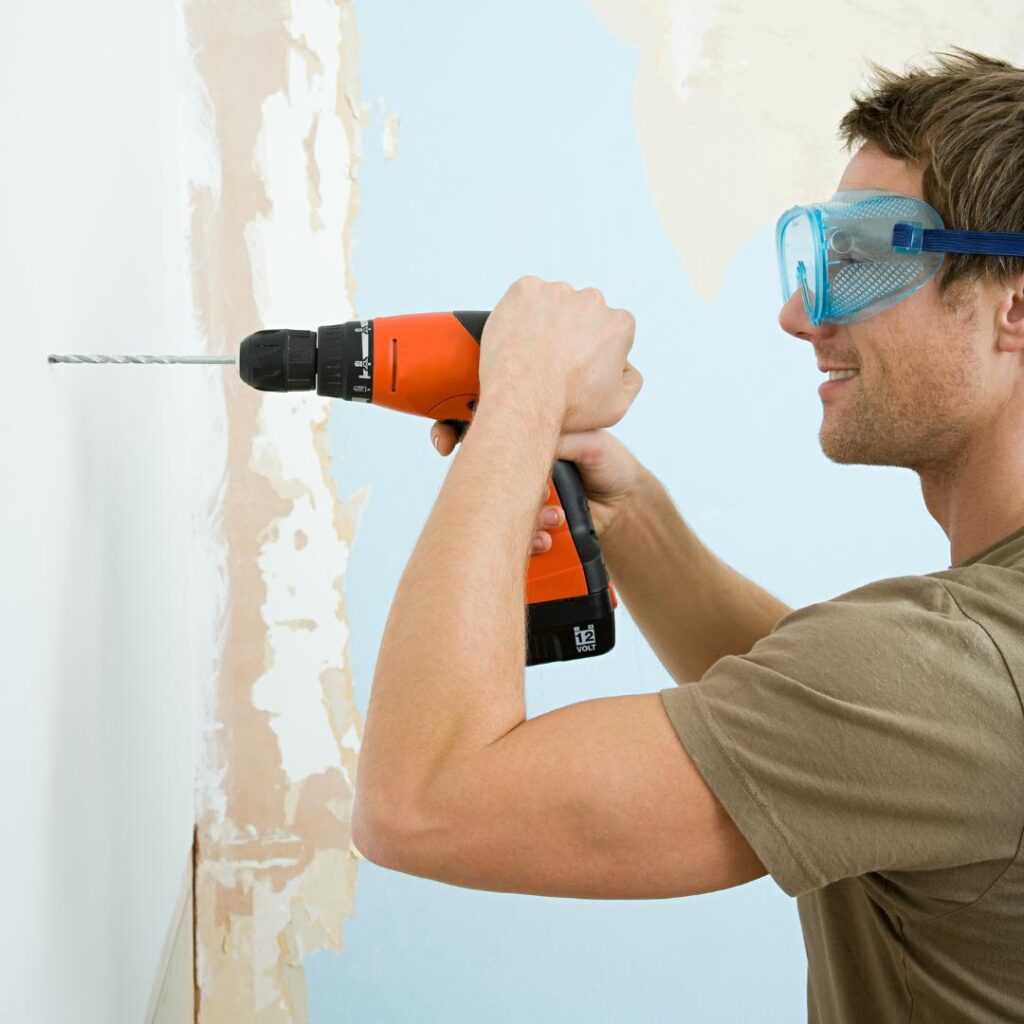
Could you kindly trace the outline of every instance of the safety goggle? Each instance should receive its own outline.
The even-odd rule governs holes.
[[[799,290],[810,323],[850,323],[873,316],[912,295],[939,271],[946,253],[1024,256],[1024,233],[1007,233],[946,230],[939,212],[919,198],[879,190],[867,189],[838,192],[827,202],[793,207],[781,215],[776,226],[777,253],[784,303]]]

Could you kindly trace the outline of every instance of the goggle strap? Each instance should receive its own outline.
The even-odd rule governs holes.
[[[1024,256],[1024,233],[963,231],[943,229],[922,229],[919,223],[896,223],[893,230],[892,243],[894,251],[917,253],[923,251],[965,254]]]

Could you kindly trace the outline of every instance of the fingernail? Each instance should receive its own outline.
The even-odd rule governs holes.
[[[553,509],[548,509],[543,516],[543,523],[546,525],[555,525],[558,521],[559,516],[557,510]]]
[[[532,551],[537,552],[541,550],[543,546],[543,542],[540,538],[534,537],[532,541],[531,547]]]

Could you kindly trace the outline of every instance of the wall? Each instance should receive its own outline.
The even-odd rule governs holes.
[[[261,325],[313,326],[359,316],[491,306],[521,273],[597,286],[639,320],[633,359],[646,376],[645,392],[616,432],[663,479],[694,528],[721,556],[796,606],[879,577],[944,568],[949,554],[908,473],[828,464],[817,448],[818,376],[809,348],[780,332],[771,227],[781,207],[830,193],[843,163],[831,132],[870,55],[896,65],[927,47],[954,41],[1020,60],[1024,46],[1008,0],[974,13],[950,1],[874,11],[844,0],[811,22],[791,0],[743,11],[706,0],[410,4],[340,0],[194,0],[154,5],[102,4],[12,11],[5,36],[4,280],[10,318],[4,393],[8,526],[3,535],[3,796],[11,835],[2,852],[7,891],[0,1006],[12,1020],[136,1021],[167,1010],[190,976],[167,952],[190,929],[189,848],[196,821],[196,974],[201,1022],[530,1020],[800,1020],[805,961],[794,906],[770,881],[671,902],[554,900],[459,890],[363,863],[349,844],[352,785],[376,649],[399,577],[448,467],[429,447],[427,422],[305,395],[262,395],[244,388],[229,368],[47,366],[47,351],[229,352]],[[620,604],[617,648],[598,661],[536,667],[526,675],[529,714],[595,695],[658,690],[667,677]]]
[[[195,693],[212,672],[219,586],[207,548],[207,497],[219,471],[217,398],[205,390],[221,368],[47,365],[47,353],[195,352],[185,246],[186,154],[179,115],[187,67],[180,10],[172,3],[14,5],[5,12],[2,70],[3,146],[0,272],[6,317],[2,390],[4,495],[0,600],[0,800],[5,822],[0,857],[4,909],[0,947],[0,1019],[48,1024],[190,1019],[190,881],[194,809]],[[181,957],[168,964],[176,936]]]
[[[358,856],[349,847],[351,807],[361,720],[353,702],[343,581],[362,501],[340,501],[328,472],[327,419],[331,402],[311,393],[267,394],[247,388],[234,373],[224,377],[227,436],[226,467],[218,508],[226,587],[222,656],[213,685],[204,693],[197,814],[196,943],[199,1020],[206,1024],[260,1019],[262,1024],[307,1019],[307,993],[301,958],[323,946],[339,947],[352,905]],[[216,159],[191,181],[190,245],[196,315],[208,350],[234,354],[243,337],[265,325],[307,327],[351,318],[348,230],[357,209],[360,116],[354,7],[346,0],[239,1],[189,0],[185,19],[201,91],[189,120],[206,139]]]

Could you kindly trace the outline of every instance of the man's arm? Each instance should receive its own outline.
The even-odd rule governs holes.
[[[645,467],[637,496],[623,505],[611,527],[601,536],[601,547],[612,582],[641,631],[675,682],[680,685],[699,679],[714,662],[727,654],[744,654],[792,609],[718,558],[696,536],[678,512],[664,486]]]
[[[354,820],[354,843],[364,856],[381,866],[463,887],[550,896],[596,899],[673,898],[730,888],[764,876],[766,869],[703,778],[677,736],[657,692],[581,701],[526,720],[491,744],[448,760],[414,815],[383,816],[374,830]]]
[[[382,638],[362,743],[353,813],[353,841],[365,857],[381,865],[458,885],[504,891],[598,898],[678,896],[730,887],[763,875],[764,867],[704,781],[678,739],[657,693],[584,701],[526,721],[523,695],[525,639],[524,570],[542,488],[554,459],[560,424],[548,416],[545,401],[511,382],[483,398],[399,585]]]

